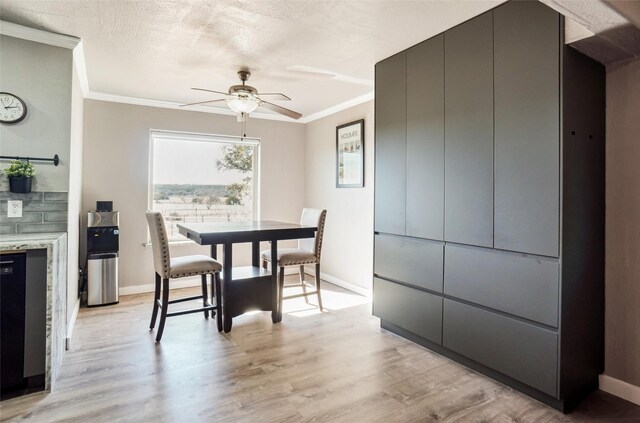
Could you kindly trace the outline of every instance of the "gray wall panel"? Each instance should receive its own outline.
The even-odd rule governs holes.
[[[495,10],[495,214],[495,248],[557,257],[559,242],[559,146],[560,112],[559,79],[560,17],[556,12],[537,2],[511,2]]]
[[[375,103],[375,118],[376,122],[375,137],[375,230],[381,232],[405,235],[405,194],[406,186],[405,182],[406,154],[406,53],[402,52],[376,64]]]
[[[493,18],[491,12],[477,17],[445,33],[445,240],[462,243],[489,247],[493,246],[493,37]]]
[[[468,301],[551,326],[558,327],[559,260],[534,257],[485,249],[448,245],[445,248],[445,278],[444,289],[446,294]]]
[[[443,292],[443,244],[441,243],[391,236],[375,235],[375,249],[374,272],[378,275],[438,292]]]
[[[406,235],[439,240],[443,240],[444,230],[444,35],[439,35],[407,50],[407,128]]]
[[[444,299],[443,343],[445,347],[520,381],[552,396],[557,397],[557,352],[558,338],[556,333],[544,329],[450,300]]]
[[[635,349],[616,337],[623,333],[638,333],[640,310],[636,307],[635,321],[630,315],[633,298],[640,299],[640,285],[637,271],[640,267],[628,258],[637,256],[638,238],[627,234],[637,233],[637,227],[621,218],[623,211],[607,209],[607,221],[616,223],[607,226],[607,260],[610,273],[606,279],[607,299],[609,307],[605,308],[605,157],[610,152],[604,148],[610,140],[605,128],[605,104],[606,80],[605,67],[567,46],[563,55],[564,76],[563,93],[565,101],[563,109],[563,194],[562,209],[565,217],[562,224],[562,284],[561,325],[562,329],[561,350],[561,394],[565,396],[575,395],[585,386],[597,386],[599,374],[604,372],[613,377],[624,376],[621,380],[633,382],[632,366],[620,365],[620,361],[630,363],[640,357],[640,340],[635,338]],[[616,185],[629,183],[625,178],[612,178],[617,205],[626,207],[628,212],[634,210],[627,196],[634,185],[622,187]],[[622,156],[640,150],[634,146],[634,150],[616,151],[611,172],[616,173],[620,162],[637,165],[633,160]],[[605,322],[608,326],[608,352],[604,352]],[[640,382],[640,361],[635,368],[638,382]],[[621,299],[627,297],[627,302],[616,303],[611,297]],[[618,257],[608,249],[625,251]],[[611,367],[628,371],[617,374]],[[609,104],[608,109],[618,111],[615,104]],[[613,353],[627,348],[626,355]],[[607,360],[606,372],[604,364],[605,356]]]
[[[421,291],[378,278],[374,278],[374,285],[373,290],[374,302],[373,315],[438,344],[442,344],[442,297]]]

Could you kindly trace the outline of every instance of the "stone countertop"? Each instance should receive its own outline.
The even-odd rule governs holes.
[[[45,341],[46,345],[45,368],[45,390],[50,391],[52,385],[57,378],[65,348],[66,330],[66,305],[67,267],[67,233],[53,233],[19,234],[0,235],[0,251],[16,251],[46,249],[46,318]],[[27,260],[29,260],[29,252],[27,252]]]
[[[45,248],[53,244],[67,234],[55,232],[57,233],[18,234],[0,235],[0,250],[10,250],[33,249]]]

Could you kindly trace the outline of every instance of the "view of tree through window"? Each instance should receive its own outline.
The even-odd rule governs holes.
[[[201,135],[154,132],[152,136],[153,150],[152,209],[163,212],[170,240],[181,240],[185,238],[178,233],[177,224],[183,222],[204,222],[253,220],[255,211],[255,196],[257,183],[255,174],[258,144],[256,140],[240,141],[230,137],[206,136]]]

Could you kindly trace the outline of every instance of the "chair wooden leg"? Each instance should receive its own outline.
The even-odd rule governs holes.
[[[320,263],[316,263],[315,282],[316,280],[316,290],[318,299],[318,303],[320,311],[323,311],[322,301],[321,297],[320,286]]]
[[[208,275],[205,274],[201,275],[202,295],[203,307],[207,306],[208,301],[207,286],[207,276]],[[209,315],[208,309],[203,311],[205,319],[208,319]]]
[[[212,306],[214,303],[214,299],[218,294],[217,295],[218,290],[216,289],[215,282],[215,273],[211,273],[211,283],[210,300],[209,302]],[[210,310],[210,317],[212,318],[216,316],[216,310]]]
[[[223,322],[222,318],[223,316],[222,309],[221,292],[221,288],[220,273],[218,272],[212,275],[213,283],[215,283],[215,290],[216,296],[215,298],[217,310],[217,318],[216,316],[218,332],[222,332],[223,328]]]
[[[158,305],[157,301],[160,299],[161,283],[161,278],[159,274],[155,273],[155,292],[154,296],[152,316],[150,324],[150,330],[152,330],[155,326],[158,310]]]
[[[162,288],[162,305],[161,310],[160,321],[156,338],[156,342],[160,342],[163,334],[169,302],[169,279],[167,278],[162,280],[163,285]]]
[[[305,271],[304,265],[300,265],[299,268],[299,273],[300,283],[302,286],[305,302],[308,303],[307,291],[305,281],[305,276],[304,269]]]
[[[279,313],[280,318],[281,318],[283,310],[284,284],[284,267],[279,267],[278,281],[279,287],[279,300],[278,298],[279,303],[278,307]]]

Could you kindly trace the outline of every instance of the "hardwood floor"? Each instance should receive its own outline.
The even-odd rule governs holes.
[[[593,394],[572,414],[565,415],[466,368],[380,328],[378,319],[372,317],[368,300],[324,282],[323,289],[324,314],[300,299],[286,301],[283,323],[272,325],[269,311],[236,317],[230,334],[218,334],[215,319],[204,320],[201,313],[168,319],[161,345],[154,342],[154,333],[148,330],[152,299],[151,293],[122,297],[119,305],[80,311],[71,350],[66,353],[59,378],[51,395],[37,394],[0,403],[1,421],[68,422],[144,422],[148,421],[193,422],[431,422],[640,422],[640,407],[599,391]],[[198,289],[173,291],[172,296],[192,294]]]

